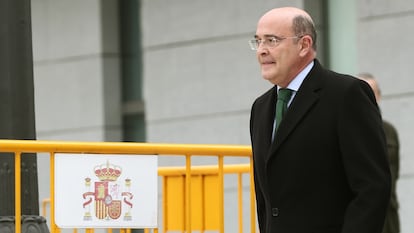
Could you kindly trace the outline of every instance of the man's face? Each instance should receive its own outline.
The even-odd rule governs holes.
[[[283,87],[286,87],[294,77],[298,74],[299,70],[300,56],[299,57],[300,49],[300,38],[295,37],[291,29],[291,19],[265,15],[265,16],[261,18],[258,24],[255,37],[256,40],[267,41],[264,43],[262,42],[257,50],[256,54],[260,65],[263,78],[269,81],[273,84]],[[272,38],[276,38],[277,42],[270,46]]]

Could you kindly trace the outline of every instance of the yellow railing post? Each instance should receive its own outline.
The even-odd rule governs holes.
[[[218,158],[218,169],[219,181],[219,185],[218,189],[220,194],[219,197],[219,231],[220,233],[224,233],[224,171],[223,173],[224,160],[223,156],[219,155]]]
[[[239,213],[238,217],[239,227],[239,233],[243,233],[243,199],[242,184],[243,186],[242,179],[242,173],[238,173],[238,189],[237,187],[238,193],[238,205]]]
[[[54,188],[55,178],[54,176],[55,172],[55,168],[54,164],[55,160],[55,154],[56,153],[52,152],[50,154],[50,217],[51,229],[52,233],[58,233],[59,231],[59,230],[55,224],[55,217],[54,219],[55,214],[54,195],[55,195]]]
[[[166,195],[162,195],[162,208],[164,211],[168,211],[167,208],[168,208],[167,206],[166,197],[167,197]],[[163,190],[167,190],[167,183],[165,175],[163,178],[162,176],[162,182]],[[164,217],[162,221],[163,221],[163,232],[166,232],[167,226],[167,220],[165,216]]]
[[[249,169],[250,177],[250,218],[251,216],[250,223],[251,228],[250,232],[252,233],[255,233],[256,231],[256,209],[255,202],[256,198],[255,196],[254,177],[253,162],[253,158],[250,158],[250,171]]]
[[[186,232],[191,232],[191,200],[190,196],[191,192],[191,155],[187,154],[186,155],[186,171],[185,188],[186,186],[185,193],[185,216],[186,222],[185,226]]]
[[[21,152],[15,152],[15,232],[17,233],[21,233]]]
[[[47,214],[47,206],[50,202],[50,198],[46,198],[42,200],[42,216],[46,218]]]

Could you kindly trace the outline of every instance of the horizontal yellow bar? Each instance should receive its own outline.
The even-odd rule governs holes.
[[[129,154],[148,154],[155,155],[159,154],[168,155],[183,155],[188,154],[200,156],[222,155],[223,156],[242,156],[251,157],[251,147],[243,145],[221,145],[189,144],[173,144],[151,143],[121,142],[87,142],[53,141],[31,140],[0,140],[0,152],[24,152],[29,153],[44,152],[67,153],[80,153],[103,154],[112,154],[116,153]]]
[[[219,172],[218,166],[214,165],[206,165],[204,166],[191,166],[191,174],[194,175],[199,175],[218,174]],[[158,170],[158,175],[161,176],[174,176],[185,175],[186,173],[186,168],[184,167],[159,167]],[[223,171],[225,174],[234,173],[248,173],[250,170],[250,164],[228,164],[223,166]]]

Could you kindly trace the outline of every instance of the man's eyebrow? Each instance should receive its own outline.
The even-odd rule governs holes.
[[[270,38],[268,37],[280,38],[280,37],[273,34],[266,34],[262,37]],[[255,35],[254,38],[259,38],[259,36],[257,35]]]

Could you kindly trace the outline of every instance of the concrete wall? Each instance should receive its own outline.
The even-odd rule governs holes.
[[[44,1],[32,2],[35,95],[37,135],[39,139],[90,140],[120,140],[120,102],[118,44],[117,6],[116,1],[105,1],[105,5],[97,1],[85,1],[81,0],[67,1]]]

